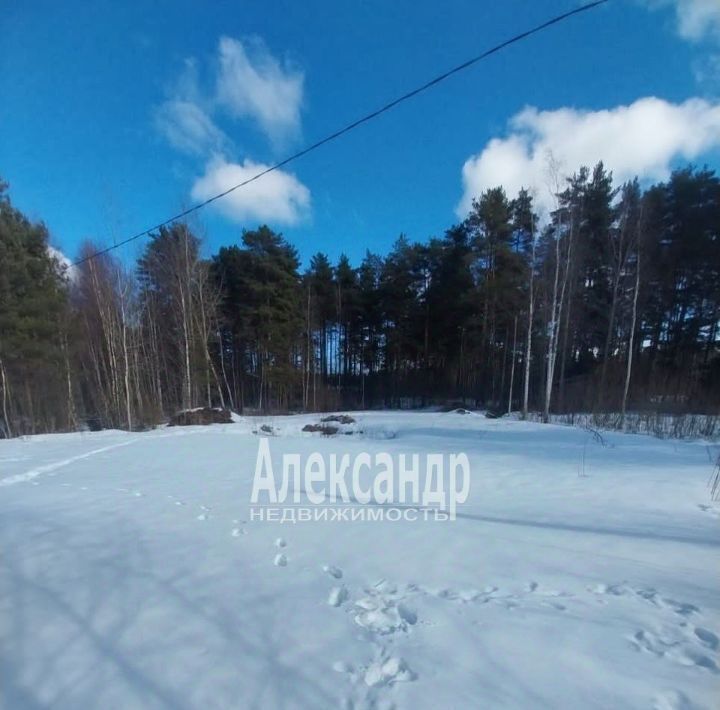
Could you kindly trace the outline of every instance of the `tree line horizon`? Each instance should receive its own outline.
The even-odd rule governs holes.
[[[189,223],[175,223],[150,235],[133,269],[88,240],[79,251],[84,262],[68,271],[50,251],[48,230],[13,207],[6,184],[0,181],[0,436],[95,428],[144,429],[163,422],[179,410],[202,406],[230,408],[243,414],[432,406],[451,403],[548,419],[553,413],[618,412],[720,413],[720,180],[711,168],[677,168],[667,180],[642,188],[636,179],[617,186],[602,162],[563,178],[552,164],[554,204],[545,223],[539,223],[532,193],[524,189],[511,197],[499,186],[477,195],[466,218],[424,242],[411,242],[401,234],[385,257],[369,252],[357,267],[343,254],[334,265],[319,251],[302,272],[296,248],[266,225],[242,232],[239,242],[203,259],[200,238]]]

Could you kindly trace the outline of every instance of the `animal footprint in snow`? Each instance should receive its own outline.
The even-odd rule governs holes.
[[[437,592],[437,596],[442,599],[452,600],[456,600],[458,598],[458,594],[454,590],[450,589],[442,589]]]
[[[275,556],[273,563],[274,565],[279,567],[283,567],[287,566],[287,556],[281,553]]]
[[[699,652],[694,649],[684,649],[675,660],[682,665],[691,666],[697,666],[708,670],[716,674],[720,672],[720,670],[714,660],[704,654]]]
[[[275,541],[274,545],[278,548],[282,548],[286,547],[287,543],[286,542],[282,537],[278,537]]]
[[[720,517],[720,508],[716,507],[717,506],[700,504],[697,506],[700,510],[714,517]]]
[[[392,657],[386,660],[380,660],[372,663],[365,672],[364,681],[368,686],[373,687],[383,685],[388,685],[398,682],[409,682],[416,679],[416,675],[408,668],[403,659],[396,657]]]
[[[343,602],[347,600],[348,596],[348,591],[344,586],[340,586],[332,588],[329,594],[327,602],[329,606],[335,607],[339,607]]]
[[[714,660],[696,649],[683,637],[676,631],[672,630],[657,634],[643,629],[634,634],[631,640],[638,650],[648,652],[660,658],[666,658],[684,666],[695,666],[706,669],[714,673],[720,672]]]
[[[396,608],[401,619],[409,625],[413,625],[417,623],[417,614],[402,603],[398,603]]]
[[[536,582],[533,581],[528,584],[525,591],[541,596],[552,597],[567,597],[572,596],[568,593],[559,591],[543,587]]]
[[[663,597],[653,588],[634,588],[624,583],[614,585],[600,584],[586,588],[591,592],[597,595],[624,596],[633,596],[656,607],[669,609],[679,616],[689,616],[700,611],[698,607],[690,603],[677,601],[669,598]]]
[[[415,587],[412,585],[407,588],[410,591],[418,591],[444,600],[463,603],[479,602],[484,603],[490,599],[492,594],[499,589],[493,586],[487,586],[481,591],[475,589],[455,590],[447,588],[436,589],[430,588]]]
[[[478,590],[470,589],[472,590],[461,590],[458,594],[460,601],[467,603],[475,601],[482,595]]]
[[[693,710],[694,706],[684,694],[676,690],[670,690],[656,696],[653,706],[653,710]]]
[[[689,603],[681,602],[671,599],[662,597],[653,589],[638,589],[634,591],[636,595],[655,606],[663,608],[668,608],[677,614],[683,616],[688,616],[700,610],[694,605]]]
[[[631,640],[638,650],[640,650],[651,653],[657,656],[664,656],[668,649],[678,645],[679,640],[668,636],[660,636],[650,631],[640,630],[635,633]]]
[[[238,537],[242,535],[246,535],[247,531],[243,528],[234,528],[232,531],[232,536],[234,537]]]
[[[343,576],[343,572],[338,568],[334,566],[330,565],[323,565],[322,570],[331,576],[337,579],[341,579]]]
[[[355,617],[355,623],[369,630],[382,635],[389,634],[399,630],[406,630],[408,625],[414,625],[417,621],[417,614],[401,603],[397,603],[393,600],[382,595],[362,597],[354,604],[359,611]]]
[[[597,595],[601,595],[622,596],[630,592],[630,590],[622,584],[618,585],[610,585],[602,583],[596,585],[587,587],[587,590]]]
[[[200,508],[202,512],[198,515],[196,519],[202,521],[207,520],[210,516],[209,517],[210,508],[207,507],[201,504]]]
[[[702,644],[713,650],[718,650],[720,643],[717,635],[710,631],[700,627],[696,627],[694,631],[695,636],[699,639]]]
[[[661,600],[662,605],[666,606],[673,610],[677,615],[686,616],[699,612],[698,607],[692,604],[683,602],[678,602],[674,600],[665,598]]]
[[[336,672],[341,673],[353,673],[353,666],[345,661],[335,661],[332,665],[332,669]]]
[[[568,608],[564,605],[556,602],[542,602],[543,606],[552,608],[559,611],[564,611]]]

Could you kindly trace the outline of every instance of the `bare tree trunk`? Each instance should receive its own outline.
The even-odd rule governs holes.
[[[553,296],[551,312],[550,331],[548,346],[546,368],[545,397],[543,413],[543,420],[546,424],[549,420],[549,413],[552,390],[552,386],[554,371],[554,359],[556,351],[556,339],[557,327],[556,323],[557,315],[558,291],[559,279],[560,258],[559,243],[559,235],[556,235],[555,240],[556,253],[553,289]]]
[[[341,350],[342,314],[342,290],[340,282],[338,280],[337,291],[337,320],[336,343],[335,361],[337,370],[336,377],[337,387],[338,393],[337,397],[339,400],[339,393],[341,385]]]
[[[361,408],[365,410],[365,367],[364,356],[365,342],[364,337],[362,337],[361,344],[361,360],[360,364],[361,372]]]
[[[224,397],[216,369],[212,361],[209,344],[212,327],[212,318],[217,309],[220,297],[219,290],[209,288],[209,272],[205,265],[200,264],[196,270],[197,276],[195,283],[196,296],[198,304],[197,315],[195,321],[202,343],[205,366],[206,392],[207,406],[212,407],[211,386],[211,375],[214,380],[221,406],[225,408]]]
[[[607,331],[603,355],[603,361],[601,371],[600,384],[598,390],[598,397],[601,409],[605,403],[603,401],[605,389],[607,373],[607,368],[611,350],[612,342],[612,336],[617,308],[618,292],[619,288],[620,266],[614,275],[612,289],[612,298]]]
[[[317,358],[314,345],[313,343],[313,359],[312,357],[313,365],[313,378],[312,376],[313,384],[313,411],[317,411]]]
[[[3,420],[5,431],[7,438],[13,438],[8,411],[8,388],[6,371],[2,359],[0,359],[0,383],[2,386],[2,396],[3,416]]]
[[[61,345],[63,353],[66,373],[67,399],[67,414],[69,427],[72,431],[77,429],[77,419],[74,399],[74,395],[72,381],[72,373],[68,350],[67,335],[63,331],[61,338]]]
[[[514,319],[513,344],[511,358],[511,365],[510,380],[508,400],[508,408],[507,413],[510,414],[512,410],[512,399],[514,384],[516,354],[517,334],[517,326],[518,318],[516,315]]]
[[[179,284],[179,290],[183,335],[184,372],[182,390],[182,409],[188,409],[192,407],[192,383],[190,353],[190,329],[188,321],[189,317],[188,310],[188,306],[182,284]]]
[[[565,261],[565,269],[559,295],[558,288],[560,269],[560,246],[561,232],[556,240],[556,263],[553,293],[553,309],[551,319],[551,335],[549,339],[545,399],[543,420],[546,424],[549,420],[549,415],[555,367],[558,349],[559,331],[565,294],[569,275],[569,268],[572,251],[573,232],[574,231],[572,215],[568,235],[568,243]]]
[[[532,244],[529,289],[528,314],[526,345],[525,362],[523,403],[522,412],[522,418],[526,419],[528,414],[529,394],[529,388],[531,368],[532,339],[532,335],[534,312],[534,282],[535,260],[535,252],[536,246],[533,220]]]
[[[127,430],[132,432],[131,392],[130,383],[130,360],[128,352],[127,337],[127,327],[126,306],[125,302],[126,292],[124,286],[119,286],[119,291],[121,326],[121,331],[124,366],[124,379],[125,401]],[[120,277],[118,276],[118,282]]]
[[[97,394],[102,404],[106,423],[112,426],[120,426],[124,418],[123,391],[120,357],[122,342],[123,318],[120,313],[124,297],[119,288],[119,272],[113,273],[108,261],[91,259],[88,263],[86,275],[86,294],[88,311],[85,320],[88,337],[88,346],[97,384]]]
[[[259,363],[260,367],[260,380],[259,389],[258,406],[258,410],[262,412],[263,402],[263,394],[265,378],[265,374],[264,357],[263,353],[259,353],[260,361]]]
[[[497,399],[496,401],[493,395],[493,407],[500,413],[505,393],[505,381],[507,369],[507,364],[510,347],[510,340],[509,327],[505,327],[505,336],[503,344],[503,355],[501,367],[501,373]],[[495,378],[495,373],[493,372],[493,394],[495,390],[494,382]],[[493,371],[498,369],[494,365]]]
[[[309,285],[308,284],[307,293],[306,318],[306,352],[305,363],[304,388],[304,394],[303,407],[306,412],[309,404],[310,378],[311,343],[311,326],[310,322],[311,306],[311,294]]]
[[[637,305],[640,282],[640,250],[638,249],[637,255],[635,287],[633,297],[633,302],[631,324],[631,328],[629,338],[627,364],[622,406],[621,415],[621,421],[624,421],[631,378],[634,347],[634,337],[636,328],[637,314]]]
[[[32,394],[30,388],[30,380],[25,378],[24,385],[25,393],[30,425],[30,433],[35,435],[36,431],[37,422],[34,411],[34,406]]]
[[[154,391],[155,406],[160,417],[164,413],[163,390],[161,375],[161,361],[158,340],[156,310],[154,298],[147,303],[146,312],[148,336],[148,341],[145,347],[150,349],[146,356],[151,368],[151,384],[150,389]]]
[[[192,323],[192,292],[193,274],[191,269],[189,249],[189,237],[187,230],[183,230],[182,239],[182,252],[177,255],[177,264],[175,268],[177,292],[177,300],[180,310],[182,333],[183,372],[182,391],[182,409],[188,409],[193,406],[193,383],[191,363]]]
[[[604,405],[604,399],[608,363],[613,341],[613,331],[615,322],[620,286],[620,280],[628,259],[630,248],[625,247],[628,216],[628,206],[626,205],[621,221],[619,237],[617,244],[611,239],[610,243],[613,250],[613,275],[611,295],[611,305],[603,354],[600,383],[598,390],[598,399],[601,409]]]
[[[566,366],[568,354],[568,340],[570,335],[571,319],[571,312],[574,280],[570,278],[567,297],[567,306],[564,310],[564,317],[565,326],[563,331],[562,326],[562,318],[559,324],[559,332],[562,331],[562,344],[560,348],[561,359],[558,386],[558,406],[561,411],[565,411],[565,380]],[[568,263],[566,267],[569,271],[572,265]],[[570,339],[571,348],[573,343]]]
[[[219,354],[220,356],[221,372],[223,377],[223,381],[227,391],[231,409],[234,410],[236,409],[232,392],[229,384],[225,365],[224,348],[221,331],[218,331]]]
[[[134,382],[137,412],[138,416],[141,421],[145,418],[145,413],[143,391],[142,391],[140,374],[142,370],[140,363],[139,352],[140,352],[139,333],[136,329],[135,332],[135,336],[133,339],[132,347],[134,370],[135,373]]]

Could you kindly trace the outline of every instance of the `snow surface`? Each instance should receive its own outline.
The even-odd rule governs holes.
[[[720,508],[709,501],[707,483],[717,446],[606,433],[607,447],[581,429],[455,414],[366,412],[335,438],[300,431],[320,416],[240,418],[228,425],[163,429],[145,433],[106,432],[39,436],[0,442],[0,704],[8,708],[618,708],[713,708],[720,697]],[[249,503],[260,425],[272,426],[271,449],[274,461],[284,453],[467,452],[473,469],[471,493],[454,522],[315,522],[292,525],[249,520]]]

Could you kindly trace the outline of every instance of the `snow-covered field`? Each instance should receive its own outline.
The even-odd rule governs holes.
[[[720,697],[720,510],[708,497],[711,450],[703,443],[663,441],[647,437],[607,433],[605,447],[585,430],[447,413],[360,413],[354,436],[321,437],[299,431],[318,416],[242,419],[228,426],[165,428],[145,433],[108,432],[40,436],[0,442],[0,702],[9,708],[433,708],[713,708]],[[249,504],[261,423],[275,427],[270,443],[274,461],[284,453],[467,452],[472,466],[472,492],[454,522],[306,522],[293,525],[250,520]]]

